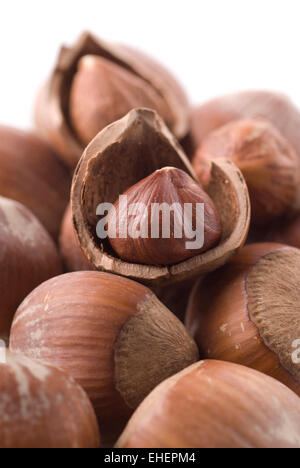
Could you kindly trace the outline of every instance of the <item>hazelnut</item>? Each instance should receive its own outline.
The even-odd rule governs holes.
[[[61,220],[65,209],[68,203],[70,186],[71,181],[69,173],[56,154],[45,142],[35,135],[6,127],[0,125],[0,195],[9,198],[13,199],[27,206],[32,212],[42,223],[51,235],[56,239],[59,232]]]
[[[100,443],[97,422],[93,409],[84,391],[71,378],[55,368],[42,365],[23,357],[14,355],[7,351],[5,363],[0,362],[0,448],[98,448]]]
[[[36,108],[36,122],[39,130],[62,156],[67,163],[72,167],[76,166],[86,144],[105,126],[120,118],[133,108],[138,107],[150,107],[159,111],[175,135],[179,138],[183,138],[188,132],[188,103],[185,94],[174,78],[166,71],[164,67],[140,52],[123,45],[106,43],[89,33],[83,33],[72,47],[63,47],[58,58],[54,71],[38,97]]]
[[[300,113],[298,109],[289,98],[280,93],[265,91],[257,91],[245,91],[218,97],[201,105],[194,108],[191,113],[191,126],[190,137],[193,142],[194,149],[197,149],[201,144],[204,138],[212,131],[232,121],[245,118],[263,119],[268,121],[278,129],[295,150],[298,155],[300,155],[300,138],[299,134],[300,120]]]
[[[116,448],[300,448],[300,399],[289,389],[275,380],[256,371],[234,364],[212,360],[197,363],[168,379],[158,386],[143,402],[133,415],[116,445]]]
[[[299,163],[297,155],[286,139],[279,133],[275,127],[266,121],[244,119],[231,122],[210,133],[203,141],[194,158],[193,163],[194,168],[200,182],[207,182],[210,161],[219,158],[225,158],[233,161],[241,171],[248,186],[252,211],[252,220],[256,223],[263,224],[281,216],[292,206],[296,199],[298,183]]]
[[[95,55],[85,55],[80,60],[78,66],[78,70],[73,79],[70,97],[70,115],[72,125],[81,143],[85,146],[104,128],[111,123],[121,118],[134,108],[143,107],[154,109],[162,116],[167,124],[172,128],[173,122],[169,121],[170,115],[170,111],[164,99],[152,86],[152,85],[121,66],[114,63],[102,57]]]
[[[108,215],[108,238],[113,249],[121,259],[131,263],[139,263],[149,265],[170,265],[181,262],[208,250],[217,244],[221,236],[221,223],[219,215],[212,200],[196,182],[185,172],[179,169],[168,167],[156,171],[127,190],[123,195],[127,197],[128,206],[139,203],[144,204],[146,210],[142,209],[130,217],[130,223],[134,224],[142,232],[146,232],[148,236],[135,238],[129,235],[122,237],[120,232],[128,222],[128,210],[123,207],[118,200]],[[194,250],[186,247],[190,240],[183,231],[183,216],[185,204],[190,204],[192,209],[190,222],[192,229],[204,229],[204,243],[201,247]],[[152,206],[165,203],[170,207],[175,207],[174,212],[170,214],[167,237],[163,237],[163,221],[162,213],[157,212],[157,227],[155,223],[155,211]],[[199,228],[196,223],[196,204],[204,204],[204,221]],[[181,229],[181,236],[176,237],[176,221]],[[157,231],[157,237],[152,237],[154,227]],[[117,226],[115,236],[110,237]]]
[[[300,339],[299,301],[300,293],[298,277],[300,265],[300,250],[279,244],[261,243],[246,246],[224,267],[196,283],[189,302],[186,320],[187,327],[197,342],[204,357],[234,362],[256,369],[277,379],[300,395],[300,369],[297,356],[297,344]]]
[[[62,223],[60,235],[59,240],[60,251],[64,264],[66,271],[70,272],[77,271],[87,271],[94,270],[93,266],[88,260],[85,256],[80,247],[73,225],[72,218],[71,205],[69,204],[66,210]]]
[[[115,440],[133,411],[145,397],[158,383],[194,362],[198,360],[198,349],[182,324],[156,297],[148,288],[136,282],[114,275],[96,272],[76,272],[60,276],[41,285],[28,296],[18,309],[11,329],[10,346],[12,351],[54,366],[62,369],[72,376],[86,391],[92,402],[98,418],[103,438],[107,441]]]
[[[163,122],[154,111],[143,109],[135,109],[122,119],[105,128],[86,148],[74,175],[71,194],[73,221],[78,238],[85,255],[97,270],[103,270],[138,280],[155,287],[191,279],[219,267],[244,243],[248,231],[250,215],[248,192],[243,176],[233,163],[222,160],[214,162],[211,169],[210,184],[205,188],[215,207],[213,219],[207,227],[219,230],[216,212],[221,216],[222,234],[219,244],[214,246],[219,234],[210,238],[207,251],[174,265],[168,265],[182,258],[182,250],[179,257],[175,257],[174,238],[168,243],[164,257],[153,260],[164,265],[139,264],[123,260],[115,253],[107,239],[99,239],[97,232],[98,222],[102,220],[97,213],[98,206],[103,203],[114,203],[120,195],[134,185],[154,172],[165,167],[173,167],[172,171],[183,170],[187,175],[180,173],[185,182],[192,188],[192,193],[188,195],[185,190],[181,189],[173,194],[166,192],[167,199],[175,199],[179,196],[193,199],[196,192],[207,200],[206,196],[189,177],[197,178],[186,156]],[[151,177],[168,180],[168,171],[162,170]],[[152,254],[140,259],[144,262],[152,261]],[[159,200],[165,194],[159,194]]]
[[[8,335],[13,317],[16,309],[29,292],[41,283],[46,280],[61,273],[62,269],[61,262],[57,252],[56,246],[50,236],[41,224],[29,210],[19,203],[2,197],[0,197],[0,256],[1,260],[0,281],[1,312],[0,315],[0,337],[4,339]]]

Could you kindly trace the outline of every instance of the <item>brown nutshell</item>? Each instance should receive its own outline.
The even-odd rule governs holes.
[[[288,97],[280,93],[265,91],[244,91],[223,96],[218,97],[201,105],[194,108],[191,113],[191,137],[194,143],[194,148],[197,149],[201,144],[204,138],[212,131],[228,123],[239,119],[250,118],[267,120],[277,128],[300,156],[300,138],[299,134],[300,118],[300,114],[299,110]]]
[[[0,444],[1,448],[99,448],[100,442],[99,430],[94,412],[86,394],[71,378],[55,368],[41,365],[33,361],[20,356],[14,355],[6,351],[6,363],[0,363]]]
[[[18,309],[12,327],[10,341],[10,349],[15,352],[62,369],[74,378],[85,389],[93,404],[101,429],[104,441],[112,441],[120,433],[133,410],[158,383],[192,363],[198,359],[198,349],[182,324],[154,295],[149,289],[140,284],[118,276],[95,272],[77,272],[60,276],[45,283],[31,293]]]
[[[230,363],[210,360],[200,362],[193,365],[167,380],[154,389],[142,403],[133,415],[115,446],[118,448],[300,448],[300,399],[290,390],[274,379],[248,368]]]
[[[97,208],[100,203],[114,203],[122,193],[158,169],[170,166],[184,171],[195,178],[193,169],[179,145],[156,113],[146,109],[136,109],[98,134],[86,149],[80,161],[73,179],[71,198],[74,226],[82,248],[86,256],[96,269],[118,274],[142,281],[153,286],[173,283],[189,279],[212,270],[223,264],[244,242],[248,231],[250,215],[248,192],[245,182],[239,170],[230,162],[222,160],[213,163],[210,183],[206,190],[221,218],[222,236],[218,245],[201,254],[172,266],[152,266],[125,262],[115,255],[107,239],[100,240],[97,235],[96,228],[100,218],[97,214]]]
[[[69,173],[52,148],[35,134],[23,132],[9,127],[0,126],[0,195],[9,198],[13,199],[25,205],[37,217],[52,236],[56,239],[59,233],[61,220],[65,209],[68,203],[71,180]]]
[[[277,379],[300,395],[300,370],[295,355],[300,334],[299,305],[300,292],[297,278],[300,265],[300,250],[279,244],[263,243],[246,246],[224,267],[196,284],[190,299],[186,321],[187,327],[198,343],[201,352],[205,357],[238,363],[256,369]]]
[[[255,119],[241,119],[227,124],[210,133],[203,141],[196,154],[193,161],[193,166],[200,181],[205,182],[209,177],[209,168],[212,160],[223,158],[233,161],[242,172],[249,190],[252,212],[252,221],[261,224],[265,224],[285,214],[292,206],[296,199],[298,183],[299,161],[296,153],[289,143],[274,126],[266,121]]]
[[[55,245],[51,237],[34,215],[25,207],[19,203],[2,197],[0,197],[0,256],[1,260],[0,281],[0,294],[1,298],[0,317],[0,338],[7,338],[10,328],[14,313],[19,305],[29,292],[45,280],[62,273],[62,265]]]
[[[74,45],[70,47],[62,47],[54,69],[50,77],[38,96],[36,107],[36,121],[37,127],[41,133],[62,156],[69,166],[75,167],[84,149],[83,139],[85,143],[91,135],[90,130],[97,133],[107,123],[111,123],[125,114],[128,110],[138,106],[152,106],[162,113],[174,134],[179,138],[183,138],[188,130],[188,103],[184,92],[170,73],[161,65],[141,52],[123,45],[108,43],[97,38],[90,33],[86,32],[82,34]],[[97,65],[94,69],[95,73],[85,73],[81,66],[89,61],[89,56],[93,56],[93,64],[102,63],[101,71]],[[85,126],[86,117],[80,114],[82,110],[85,114],[88,110],[89,127]],[[105,100],[109,99],[108,106],[102,99],[102,92],[106,87]],[[95,107],[95,102],[99,102],[99,107]],[[90,92],[85,94],[87,86]],[[85,81],[81,80],[85,74]],[[101,90],[98,83],[102,83]],[[93,89],[89,86],[93,84]],[[101,126],[97,128],[99,122]],[[78,135],[75,130],[79,131]]]

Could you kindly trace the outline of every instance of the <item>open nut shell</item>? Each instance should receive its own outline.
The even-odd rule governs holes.
[[[69,102],[71,85],[79,60],[86,55],[97,55],[105,58],[122,67],[151,84],[154,88],[164,99],[174,122],[174,128],[171,129],[178,139],[183,138],[188,132],[188,104],[186,96],[176,81],[165,68],[142,53],[122,45],[106,43],[86,31],[79,38],[72,48],[62,47],[54,71],[40,93],[37,100],[35,118],[38,129],[61,155],[70,166],[74,167],[80,158],[84,149],[75,134],[71,126],[69,116]]]
[[[210,182],[206,189],[216,206],[222,219],[223,233],[219,245],[202,254],[170,267],[160,267],[127,263],[116,257],[107,240],[101,240],[96,237],[96,225],[100,218],[96,214],[96,208],[101,203],[114,203],[119,196],[130,187],[156,170],[166,166],[172,166],[184,170],[195,178],[193,170],[187,158],[175,139],[155,112],[145,109],[137,109],[130,112],[122,119],[107,127],[97,135],[84,152],[74,175],[71,194],[73,221],[80,244],[86,256],[96,269],[113,273],[132,278],[153,286],[169,284],[192,278],[215,269],[224,264],[227,260],[244,242],[248,232],[250,216],[250,208],[248,192],[243,176],[233,163],[223,160],[213,162]]]

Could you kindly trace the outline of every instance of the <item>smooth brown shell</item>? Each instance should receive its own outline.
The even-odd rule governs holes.
[[[231,162],[223,160],[213,162],[210,183],[205,189],[213,201],[221,218],[222,228],[222,237],[219,244],[205,253],[171,267],[158,267],[126,263],[114,255],[107,240],[102,241],[96,237],[96,226],[99,218],[96,214],[97,206],[101,203],[114,203],[120,195],[130,187],[156,170],[169,166],[181,169],[196,178],[192,168],[183,151],[157,114],[148,109],[136,109],[98,134],[86,149],[74,174],[71,195],[73,221],[80,244],[86,256],[96,269],[114,273],[139,280],[153,286],[173,283],[192,278],[215,269],[225,263],[228,259],[244,242],[248,232],[250,216],[250,209],[248,191],[243,177],[238,169]]]
[[[297,351],[295,345],[300,337],[299,301],[300,293],[298,278],[300,263],[300,250],[284,245],[272,243],[259,243],[246,246],[224,267],[196,283],[191,295],[186,316],[186,326],[198,344],[201,354],[206,358],[233,362],[247,366],[269,375],[285,384],[300,396],[300,379],[299,364],[293,361],[293,353]]]
[[[156,171],[124,192],[123,196],[127,197],[128,206],[142,203],[146,207],[130,219],[130,223],[134,222],[139,228],[140,232],[146,231],[150,235],[146,237],[133,238],[129,236],[124,239],[121,234],[128,221],[127,211],[117,199],[114,205],[114,209],[109,212],[107,226],[109,242],[115,253],[123,260],[132,263],[161,266],[176,264],[205,252],[217,245],[221,236],[222,227],[219,215],[211,199],[195,180],[190,177],[186,172],[173,167],[166,167]],[[186,204],[192,206],[191,225],[195,229],[196,223],[196,210],[197,204],[203,204],[204,210],[203,215],[204,219],[203,224],[204,237],[201,247],[197,249],[190,249],[186,247],[190,239],[185,235],[183,215]],[[164,219],[153,206],[166,203],[169,207],[176,206],[172,215]],[[168,238],[164,238],[163,231],[166,225],[169,220],[169,227]],[[176,238],[175,232],[179,227],[182,234],[181,238]],[[153,237],[151,232],[157,229],[158,238]]]
[[[300,448],[300,399],[290,390],[275,380],[256,371],[234,364],[211,360],[200,362],[191,366],[159,385],[143,402],[132,417],[116,445],[117,448]]]
[[[37,127],[70,166],[75,167],[84,149],[71,128],[69,121],[69,101],[71,85],[80,58],[86,55],[98,55],[122,67],[151,84],[154,88],[164,99],[174,122],[172,130],[178,138],[184,137],[188,130],[188,106],[186,96],[176,81],[164,67],[140,52],[123,45],[116,45],[104,42],[85,31],[71,48],[62,47],[54,70],[46,84],[39,94],[36,106],[36,119]]]
[[[182,324],[155,296],[149,289],[140,284],[118,276],[95,272],[76,272],[60,276],[42,284],[28,296],[18,309],[12,327],[10,339],[10,347],[12,351],[60,368],[72,376],[85,389],[93,404],[98,418],[103,438],[107,441],[115,440],[126,423],[130,415],[142,400],[158,383],[198,360],[198,349]]]
[[[80,386],[70,377],[55,368],[42,365],[21,356],[14,355],[7,351],[5,358],[5,363],[0,362],[0,448],[98,448],[100,444],[99,430],[93,409],[87,396]]]
[[[0,195],[9,198],[13,199],[27,206],[40,221],[52,236],[56,239],[59,233],[60,225],[65,209],[68,203],[71,180],[69,172],[60,160],[55,152],[42,140],[37,136],[33,134],[2,126],[0,126]]]
[[[44,281],[62,272],[62,265],[55,245],[52,239],[46,230],[30,211],[19,203],[12,200],[0,197],[0,256],[1,260],[0,279],[0,295],[1,299],[0,314],[0,337],[7,337],[9,332],[14,313],[21,302],[34,288]]]

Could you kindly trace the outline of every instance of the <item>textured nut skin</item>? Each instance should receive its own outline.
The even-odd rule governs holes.
[[[275,380],[258,372],[239,365],[210,360],[212,361],[203,361],[193,365],[159,385],[143,402],[132,417],[116,445],[119,448],[300,448],[300,399],[290,390]]]
[[[26,295],[42,282],[62,272],[62,265],[55,245],[51,237],[41,224],[29,210],[19,203],[2,197],[0,197],[0,256],[1,260],[0,279],[0,294],[1,298],[0,317],[0,336],[6,337],[8,335],[13,316],[17,308]]]
[[[87,396],[80,386],[71,378],[59,370],[48,366],[41,365],[31,360],[6,352],[6,363],[0,363],[0,448],[98,448],[100,443],[99,431],[95,415]]]
[[[192,178],[183,171],[175,168],[169,167],[157,171],[128,189],[123,195],[127,197],[127,210],[120,204],[118,199],[108,217],[108,235],[111,246],[120,258],[129,262],[150,265],[172,265],[203,253],[216,245],[220,239],[222,230],[220,217],[212,200]],[[191,241],[183,231],[183,215],[185,208],[185,204],[190,204],[192,208],[192,216],[187,220],[192,224],[192,229],[196,229],[196,204],[204,204],[204,224],[199,227],[204,229],[203,246],[197,249],[187,249],[187,243]],[[158,214],[156,222],[154,218],[155,214],[153,204],[173,206],[180,205],[166,221]],[[147,238],[137,238],[131,237],[131,233],[127,231],[127,237],[123,238],[119,229],[129,230],[131,222],[135,224],[141,232],[147,232]],[[135,216],[128,216],[128,208],[142,202],[146,208],[146,219],[144,210],[140,210]],[[176,238],[175,220],[179,222],[179,228],[181,228],[181,238]],[[168,226],[170,230],[168,238],[163,238],[163,231]],[[154,238],[154,230],[157,230],[158,238]]]
[[[141,52],[120,44],[107,43],[86,32],[81,35],[76,43],[71,47],[62,47],[54,69],[49,79],[39,94],[36,105],[36,120],[37,128],[41,133],[61,155],[70,167],[75,167],[82,154],[84,147],[75,133],[70,122],[70,94],[74,77],[76,73],[79,61],[83,57],[93,55],[108,60],[113,65],[121,67],[123,71],[131,75],[132,79],[129,83],[130,88],[137,78],[140,83],[144,83],[143,94],[154,95],[154,102],[161,101],[159,108],[170,124],[171,129],[178,139],[183,138],[188,131],[188,102],[186,96],[181,87],[169,72],[161,65]],[[113,100],[109,108],[115,107],[115,99],[113,95]],[[133,106],[137,101],[136,95],[132,102]],[[139,85],[134,94],[139,94]],[[153,95],[150,101],[153,102]],[[122,94],[126,92],[125,88]]]
[[[36,135],[3,126],[0,126],[0,195],[18,201],[28,207],[42,223],[51,235],[55,238],[58,236],[62,217],[68,202],[71,179],[68,171],[62,163],[55,152],[42,140]]]
[[[76,236],[72,220],[72,215],[70,203],[67,208],[62,222],[60,235],[59,239],[59,243],[60,251],[64,264],[65,268],[67,272],[80,271],[90,271],[95,270],[93,266],[88,260],[85,256],[80,247],[80,245]]]
[[[289,98],[279,93],[266,91],[245,91],[222,96],[214,99],[194,108],[191,113],[191,137],[194,143],[194,148],[197,149],[201,144],[204,138],[212,131],[232,121],[244,118],[254,118],[265,119],[272,123],[282,134],[293,147],[300,156],[300,138],[299,134],[300,118],[300,113],[298,109]]]
[[[21,305],[16,314],[10,335],[10,347],[12,351],[60,368],[70,374],[85,389],[93,404],[98,418],[103,438],[107,441],[115,441],[133,411],[140,402],[159,382],[198,360],[198,349],[180,321],[167,309],[163,306],[149,289],[137,283],[121,277],[97,272],[75,272],[58,277],[46,282],[30,294]]]
[[[255,119],[241,119],[227,124],[210,133],[203,141],[193,160],[193,166],[200,182],[206,182],[209,176],[210,161],[223,158],[233,161],[241,171],[246,181],[249,190],[252,212],[252,219],[253,223],[265,224],[283,215],[294,203],[296,199],[298,183],[299,161],[296,153],[289,143],[272,124],[266,121]]]
[[[78,65],[78,70],[73,79],[70,96],[70,114],[72,125],[80,141],[85,147],[103,128],[126,115],[131,109],[142,107],[155,109],[158,113],[165,121],[171,129],[174,123],[170,120],[172,116],[166,103],[159,93],[157,93],[153,87],[142,79],[131,72],[101,57],[94,55],[89,55],[82,58]]]
[[[186,316],[186,326],[198,344],[201,355],[207,358],[233,362],[247,366],[267,374],[283,383],[300,396],[300,382],[299,365],[295,364],[292,359],[294,348],[293,344],[300,334],[298,274],[300,262],[300,250],[279,244],[267,243],[259,243],[246,246],[224,267],[196,283],[191,295]]]

